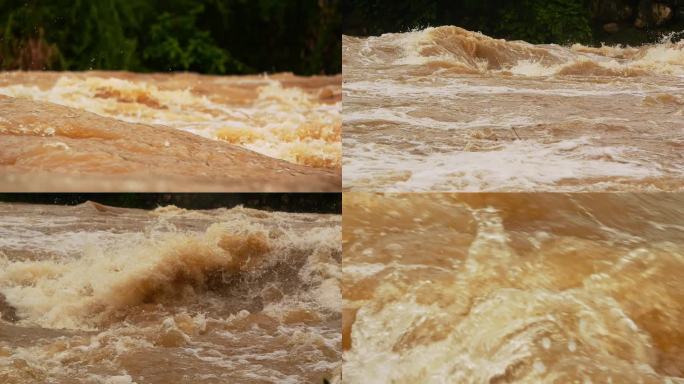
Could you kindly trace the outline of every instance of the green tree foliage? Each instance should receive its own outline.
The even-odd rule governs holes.
[[[590,14],[587,2],[583,0],[570,1],[566,0],[522,0],[518,2],[511,2],[502,7],[499,12],[501,23],[495,28],[496,34],[512,38],[524,40],[533,43],[556,43],[587,42],[591,40]]]
[[[187,14],[177,15],[165,12],[158,16],[157,20],[150,28],[146,46],[142,53],[147,66],[154,68],[163,68],[168,65],[168,70],[180,69],[208,73],[225,73],[227,64],[231,72],[243,72],[247,68],[241,63],[231,59],[227,51],[218,47],[208,31],[195,28],[197,16],[205,9],[200,5],[190,10]]]
[[[16,68],[39,69],[56,64],[59,54],[57,46],[46,41],[44,35],[43,21],[49,17],[45,8],[33,11],[27,6],[15,8],[8,12],[7,4],[0,3],[0,68]]]
[[[339,73],[341,69],[341,29],[342,19],[339,9],[339,0],[208,0],[201,19],[202,26],[207,28],[218,42],[249,68],[268,71],[294,70],[303,73]]]
[[[136,54],[137,43],[135,38],[127,35],[127,23],[134,24],[142,20],[136,19],[141,2],[122,0],[101,0],[95,1],[85,0],[55,1],[45,1],[45,6],[24,7],[29,11],[46,9],[42,13],[53,17],[43,20],[42,24],[47,32],[45,38],[57,45],[59,49],[62,68],[72,70],[97,68],[111,70],[121,68],[138,68],[140,63]]]
[[[38,69],[71,70],[101,69],[143,71],[161,71],[178,70],[220,74],[231,73],[255,73],[267,71],[290,71],[300,74],[339,73],[341,69],[341,17],[339,11],[339,0],[35,0],[31,1],[5,0],[0,2],[0,69]]]

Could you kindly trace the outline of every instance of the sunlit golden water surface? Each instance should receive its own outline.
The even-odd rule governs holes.
[[[445,26],[416,31],[363,38],[343,36],[343,106],[344,188],[353,190],[406,191],[669,191],[684,189],[684,43],[664,37],[662,43],[637,47],[605,47],[535,45],[520,41],[499,40],[452,26]]]
[[[241,208],[194,211],[169,206],[150,211],[106,207],[92,202],[73,207],[0,204],[0,382],[9,384],[40,383],[283,383],[320,382],[339,375],[341,357],[339,268],[341,255],[339,215],[277,213]]]
[[[347,193],[344,198],[342,298],[343,302],[344,383],[684,383],[684,279],[684,194],[389,194]]]
[[[340,76],[299,77],[288,74],[265,76],[206,76],[194,74],[142,74],[92,71],[88,72],[4,72],[0,76],[0,189],[30,190],[177,191],[181,190],[334,191],[341,189],[341,105]]]

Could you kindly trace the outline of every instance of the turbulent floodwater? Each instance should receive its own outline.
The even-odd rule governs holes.
[[[535,45],[520,41],[497,40],[455,27],[438,27],[417,31],[364,38],[343,36],[344,188],[357,190],[512,191],[683,190],[684,186],[684,42],[669,42],[637,48]]]
[[[0,140],[6,143],[0,151],[3,189],[91,190],[113,178],[112,185],[98,188],[102,190],[215,190],[339,190],[341,182],[341,104],[340,77],[298,77],[287,74],[269,76],[204,76],[192,74],[137,74],[121,72],[5,72],[0,77],[0,128]],[[27,185],[23,188],[11,187],[19,182]],[[27,173],[34,173],[25,181]]]
[[[410,194],[380,195],[356,192],[344,195],[342,296],[343,300],[344,383],[684,383],[684,279],[684,194]]]
[[[91,203],[73,207],[0,204],[0,383],[23,383],[283,383],[318,382],[338,375],[341,356],[339,268],[340,254],[340,215],[271,213],[244,208],[192,211],[169,206],[152,211],[113,208]]]

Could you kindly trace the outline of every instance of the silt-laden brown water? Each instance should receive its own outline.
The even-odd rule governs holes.
[[[169,206],[150,211],[107,207],[91,202],[74,207],[13,204],[0,205],[0,382],[11,384],[38,383],[265,383],[319,382],[338,376],[341,357],[339,268],[340,256],[340,215],[278,213],[241,208],[194,211]]]
[[[339,191],[341,187],[341,157],[340,76],[299,77],[288,74],[268,76],[207,76],[192,74],[141,74],[91,71],[87,72],[8,72],[0,74],[0,175],[0,189],[7,191],[285,191]]]
[[[415,31],[363,38],[343,36],[343,127],[344,166],[343,185],[346,190],[381,191],[680,191],[684,188],[684,42],[667,42],[635,48],[541,45],[495,39],[456,27],[446,26]]]
[[[386,195],[354,192],[344,195],[343,253],[343,382],[347,383],[684,383],[684,332],[680,324],[684,313],[684,194],[390,194]]]

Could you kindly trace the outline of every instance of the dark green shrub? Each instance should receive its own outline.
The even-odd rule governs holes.
[[[589,8],[584,0],[522,0],[508,3],[500,8],[500,22],[494,32],[498,35],[513,39],[524,40],[533,43],[558,43],[587,42],[591,40],[590,16]]]
[[[251,73],[269,71],[291,71],[300,74],[337,73],[341,72],[341,19],[338,0],[50,0],[0,0],[0,69],[47,69],[60,70],[112,69],[142,71],[188,70],[209,73]]]
[[[167,12],[160,14],[150,28],[149,33],[142,55],[147,67],[154,68],[162,68],[167,67],[169,71],[174,70],[189,70],[206,73],[225,73],[227,68],[229,72],[244,72],[246,68],[242,63],[232,59],[226,51],[216,45],[208,31],[198,29],[196,20],[198,15],[205,9],[201,5],[196,7],[186,14],[174,15]]]

